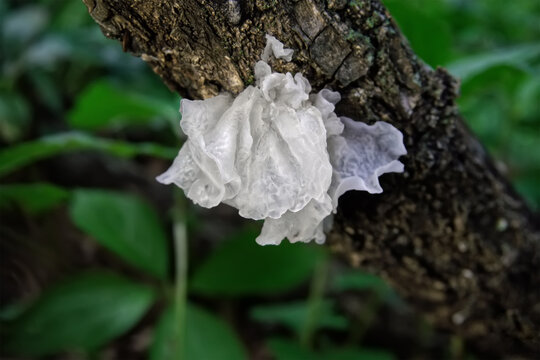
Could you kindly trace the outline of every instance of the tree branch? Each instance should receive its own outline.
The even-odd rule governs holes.
[[[330,239],[330,246],[356,266],[371,270],[383,276],[413,305],[437,326],[461,335],[481,351],[514,354],[540,352],[540,231],[538,217],[530,211],[495,168],[484,149],[468,131],[461,120],[454,101],[458,91],[457,82],[443,69],[432,70],[417,58],[388,13],[378,0],[237,1],[151,0],[83,0],[106,36],[122,41],[124,48],[145,60],[172,90],[192,98],[209,98],[223,91],[237,93],[253,81],[253,67],[264,47],[266,33],[272,34],[295,52],[292,63],[274,61],[273,68],[280,72],[303,72],[316,90],[327,86],[343,94],[336,113],[366,122],[385,120],[403,131],[408,154],[404,159],[406,173],[385,175],[382,182],[384,193],[380,195],[352,192],[343,197]]]

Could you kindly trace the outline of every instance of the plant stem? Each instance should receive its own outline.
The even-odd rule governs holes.
[[[185,207],[186,205],[184,195],[179,191],[175,191],[175,205],[173,211],[173,226],[174,246],[175,258],[174,256],[175,268],[174,313],[174,329],[176,342],[175,351],[175,358],[179,359],[183,358],[185,335],[185,328],[187,293],[188,248],[187,239],[187,232],[185,220]]]
[[[315,269],[310,288],[310,292],[308,298],[308,308],[306,318],[300,336],[300,341],[301,345],[307,348],[311,347],[312,338],[317,326],[317,322],[320,315],[321,308],[328,275],[329,260],[326,257],[318,263]]]

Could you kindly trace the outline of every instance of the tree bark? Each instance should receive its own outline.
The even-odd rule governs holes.
[[[253,82],[253,67],[265,46],[265,33],[272,34],[295,52],[291,63],[272,61],[274,71],[302,72],[317,90],[326,86],[342,94],[336,113],[364,122],[383,120],[403,131],[408,155],[402,158],[406,173],[385,175],[382,182],[384,193],[379,195],[351,192],[342,198],[329,241],[331,248],[344,256],[355,266],[365,268],[383,276],[418,310],[437,326],[463,336],[472,346],[484,352],[527,355],[540,352],[540,222],[498,172],[482,147],[463,124],[455,103],[459,84],[443,69],[432,70],[416,57],[387,11],[378,0],[291,0],[283,1],[199,0],[83,0],[106,36],[122,41],[123,48],[144,59],[172,90],[191,98],[209,98],[224,90],[236,94]]]

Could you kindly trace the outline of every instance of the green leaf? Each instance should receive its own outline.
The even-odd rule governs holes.
[[[515,94],[513,104],[514,110],[522,123],[533,124],[540,134],[540,102],[537,100],[540,99],[540,74],[537,76],[528,78],[520,84]]]
[[[259,246],[254,241],[260,229],[247,229],[235,236],[220,247],[195,271],[191,283],[191,290],[197,293],[213,296],[227,296],[273,294],[290,290],[304,283],[311,275],[315,267],[326,255],[324,248],[313,244],[292,244],[285,242],[278,246]]]
[[[69,31],[79,29],[90,22],[91,19],[88,18],[88,11],[84,3],[74,2],[60,2],[54,1],[53,4],[47,4],[47,8],[51,9],[51,8],[55,7],[52,12],[51,28],[58,30]]]
[[[160,319],[155,332],[153,345],[150,350],[150,360],[175,360],[179,359],[192,360],[207,359],[236,360],[247,359],[246,353],[240,341],[230,327],[223,321],[207,311],[195,305],[188,304],[186,311],[185,338],[184,343],[185,344],[183,356],[176,356],[175,351],[174,324],[173,308],[169,308],[163,314]]]
[[[73,278],[49,290],[15,322],[10,330],[6,343],[6,349],[12,353],[31,356],[41,356],[65,350],[94,350],[127,331],[138,322],[151,305],[154,299],[154,292],[147,287],[133,282],[118,275],[104,272],[91,272]]]
[[[336,290],[339,291],[358,290],[363,291],[371,291],[377,294],[382,299],[397,304],[401,303],[399,296],[394,291],[385,281],[378,276],[361,271],[352,271],[340,274],[335,279],[333,283]]]
[[[31,213],[41,213],[57,206],[68,199],[69,195],[69,192],[62,188],[50,184],[42,183],[34,183],[30,184],[18,184],[0,185],[0,208],[5,208],[10,206],[14,203]]]
[[[292,302],[290,303],[258,306],[252,309],[250,313],[251,317],[257,321],[271,323],[279,323],[285,325],[297,333],[295,334],[300,334],[305,325],[309,310],[309,306],[307,302]],[[320,305],[316,310],[318,312],[317,319],[316,329],[325,328],[340,330],[346,329],[347,325],[347,319],[336,313],[334,309],[335,305],[333,301],[329,300],[323,300]]]
[[[416,54],[426,62],[432,66],[442,65],[448,62],[452,57],[452,38],[449,26],[442,18],[444,8],[439,1],[433,0],[421,2],[396,0],[384,0],[384,4],[389,8],[390,13],[396,20],[399,26],[409,41]]]
[[[275,338],[268,341],[268,346],[275,357],[276,360],[319,360],[319,355],[301,346],[298,343],[291,340]]]
[[[73,201],[70,207],[70,214],[73,221],[80,229],[90,235],[103,246],[115,253],[127,262],[160,278],[166,278],[168,267],[167,239],[157,215],[149,205],[138,198],[127,194],[97,190],[80,190],[74,191]]]
[[[174,308],[167,308],[162,314],[154,330],[153,341],[149,351],[150,351],[149,360],[175,360],[179,358],[177,353],[178,349],[178,340],[175,336],[174,312]]]
[[[93,83],[78,97],[78,101],[68,115],[70,125],[77,128],[88,130],[95,130],[107,127],[114,127],[123,126],[131,124],[150,124],[159,118],[173,121],[178,118],[178,109],[174,107],[178,104],[176,103],[172,104],[168,101],[165,101],[140,93],[133,92],[128,89],[122,89],[105,80],[100,80]]]
[[[540,170],[540,151],[530,151],[533,149],[538,149],[540,144],[540,130],[536,129],[537,131],[513,129],[512,133],[507,134],[505,147],[504,150],[504,155],[509,159],[510,159],[514,167],[529,171]]]
[[[104,151],[117,156],[130,158],[139,155],[147,155],[169,159],[173,159],[177,152],[177,150],[150,143],[131,143],[94,137],[83,133],[78,133],[70,132],[45,137],[32,141],[20,144],[0,151],[0,176],[18,169],[33,162],[60,154],[65,153],[83,150],[95,150]]]
[[[312,351],[301,346],[296,342],[286,339],[274,338],[269,341],[268,345],[276,360],[392,360],[396,357],[391,353],[383,350],[363,348],[332,348],[319,350],[316,352]]]
[[[509,66],[524,70],[529,68],[528,62],[540,58],[540,44],[531,44],[519,45],[514,47],[471,56],[463,59],[458,60],[448,65],[448,70],[455,76],[465,81],[489,69],[500,66]]]
[[[530,206],[538,212],[540,209],[540,175],[532,176],[527,176],[519,177],[513,180],[514,185],[517,191],[528,200]]]
[[[338,275],[334,281],[335,287],[338,291],[355,290],[365,290],[386,291],[390,288],[381,278],[375,275],[361,271],[352,271],[344,273]]]

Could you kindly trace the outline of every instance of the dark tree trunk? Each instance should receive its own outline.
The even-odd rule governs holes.
[[[363,122],[382,120],[392,123],[404,133],[408,155],[403,158],[406,173],[383,176],[384,194],[350,193],[343,197],[329,243],[332,249],[344,255],[354,266],[366,268],[386,278],[403,296],[435,325],[461,335],[477,349],[505,354],[531,354],[540,351],[540,238],[539,221],[496,170],[484,149],[464,126],[455,104],[459,84],[443,69],[432,70],[416,57],[389,14],[378,0],[221,1],[169,0],[83,0],[106,36],[120,40],[124,48],[145,60],[170,88],[189,98],[209,98],[223,91],[237,93],[253,81],[253,67],[265,46],[265,33],[272,34],[295,52],[292,63],[275,61],[271,64],[277,72],[302,72],[317,90],[326,86],[340,92],[343,98],[335,112]]]

